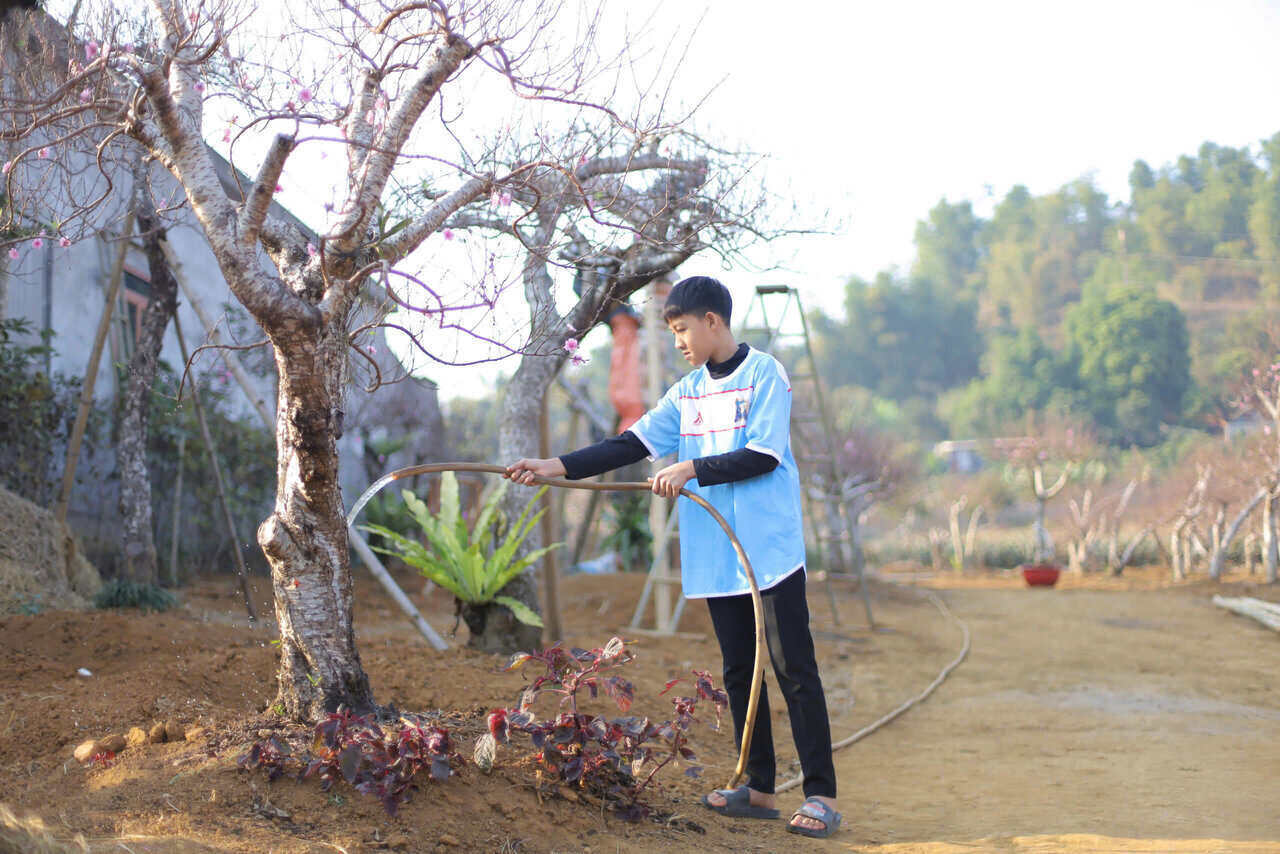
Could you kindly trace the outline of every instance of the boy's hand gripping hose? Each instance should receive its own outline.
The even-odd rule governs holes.
[[[750,560],[734,532],[722,515],[708,502],[698,495],[682,488],[679,494],[692,500],[706,510],[720,526],[729,538],[745,570],[751,591],[755,620],[755,663],[739,754],[733,775],[725,787],[729,789],[736,788],[744,775],[762,685],[766,648],[762,599]],[[396,480],[417,475],[447,471],[464,471],[505,474],[508,469],[498,465],[464,462],[446,462],[405,467],[388,473],[372,484],[357,500],[347,517],[347,524],[351,525],[367,502],[386,485]],[[596,483],[535,476],[534,483],[557,487],[601,491],[651,491],[651,484],[643,482]]]

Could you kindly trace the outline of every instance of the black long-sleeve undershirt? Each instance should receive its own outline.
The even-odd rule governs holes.
[[[559,456],[569,480],[574,480],[589,477],[640,461],[648,456],[649,450],[634,433],[629,430],[590,446]],[[705,486],[735,482],[768,473],[777,467],[778,461],[773,456],[746,448],[692,460],[698,485]],[[729,375],[740,365],[750,350],[744,342],[729,360],[722,363],[707,362],[708,371],[714,379],[719,379]]]

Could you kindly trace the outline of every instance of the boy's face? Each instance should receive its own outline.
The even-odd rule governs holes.
[[[717,314],[708,312],[700,316],[693,314],[682,314],[668,321],[669,328],[675,338],[675,346],[692,366],[698,367],[704,364],[715,350],[717,330],[724,326]]]

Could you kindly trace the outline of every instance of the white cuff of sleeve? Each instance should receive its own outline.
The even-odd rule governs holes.
[[[638,431],[633,425],[629,430],[641,441],[649,452],[648,459],[651,462],[656,460],[660,457],[653,445],[642,432]]]
[[[762,453],[772,457],[780,463],[782,462],[781,454],[759,443],[753,441],[747,443],[745,447],[747,449]]]

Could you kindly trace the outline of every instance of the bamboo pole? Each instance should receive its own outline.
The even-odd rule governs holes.
[[[239,545],[238,535],[225,493],[223,480],[216,450],[204,416],[197,383],[193,381],[191,385],[191,396],[201,433],[209,458],[214,477],[216,491],[230,538],[241,589],[251,628],[256,627],[257,617],[252,601],[247,579],[248,574]],[[184,365],[190,361],[177,314],[175,311],[174,324]]]
[[[176,587],[178,583],[178,573],[177,562],[178,558],[179,524],[183,477],[185,465],[185,448],[186,436],[184,432],[179,438],[177,474],[175,481],[174,496],[172,514],[172,525],[169,562],[170,585]]]
[[[425,620],[417,609],[391,577],[364,539],[357,534],[353,528],[349,527],[349,536],[352,547],[395,602],[408,617],[419,632],[437,651],[445,651],[449,645]]]
[[[179,284],[186,300],[196,314],[207,336],[214,344],[225,344],[223,337],[185,275],[182,264],[166,240],[161,246],[166,260]],[[275,427],[274,415],[259,391],[250,379],[238,357],[234,351],[224,350],[222,356],[232,374],[263,421],[268,430],[274,433]]]
[[[653,542],[655,566],[654,573],[659,580],[654,598],[655,626],[660,631],[675,628],[670,624],[673,611],[672,591],[666,580],[672,576],[666,540],[659,542],[656,533],[665,523],[668,512],[667,501],[655,496],[651,500],[649,514],[650,531],[655,533]],[[659,326],[661,322],[662,303],[669,288],[669,284],[656,279],[651,286],[649,298],[644,307],[644,316],[646,340],[647,398],[650,406],[655,406],[662,395],[662,367],[660,359],[660,343]],[[656,475],[665,465],[660,459],[651,463],[651,472]]]
[[[111,272],[106,297],[88,362],[77,413],[69,441],[64,473],[60,491],[55,508],[55,517],[60,524],[65,523],[79,455],[92,403],[101,354],[108,331],[123,272],[123,265],[134,223],[134,214],[132,208],[125,220],[116,257]]]
[[[563,626],[559,601],[558,578],[558,566],[554,549],[543,555],[543,574],[545,597],[544,633],[548,641],[553,643],[563,640]],[[557,528],[556,502],[550,490],[544,495],[545,509],[541,522],[543,546],[549,546],[555,541]],[[539,456],[545,458],[549,455],[549,447],[548,388],[543,395],[540,409],[539,426]]]

